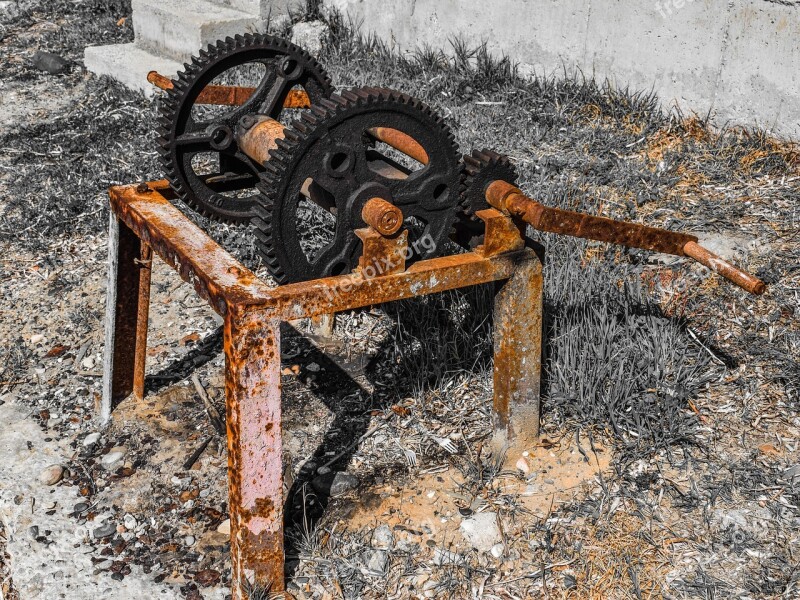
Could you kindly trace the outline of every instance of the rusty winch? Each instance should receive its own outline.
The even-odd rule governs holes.
[[[692,258],[753,294],[764,293],[764,283],[703,248],[692,235],[548,207],[530,198],[515,186],[516,174],[508,158],[486,149],[461,156],[446,122],[423,102],[395,90],[366,87],[334,93],[330,79],[314,57],[285,40],[260,34],[237,36],[207,47],[172,82],[152,71],[147,79],[167,92],[161,103],[159,147],[168,180],[111,188],[110,269],[103,416],[107,420],[114,405],[130,394],[143,395],[152,251],[181,273],[224,319],[229,476],[234,598],[245,597],[245,581],[255,581],[283,590],[283,497],[281,455],[280,321],[328,315],[341,311],[488,282],[503,282],[495,296],[494,445],[520,452],[538,436],[542,304],[541,265],[535,252],[526,246],[525,227]],[[177,197],[211,219],[252,225],[255,243],[278,287],[264,282],[225,251],[169,201]],[[244,68],[259,73],[257,86],[236,86],[236,77]]]

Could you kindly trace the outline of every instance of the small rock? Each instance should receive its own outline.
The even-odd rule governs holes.
[[[80,502],[76,504],[75,504],[73,508],[73,512],[77,514],[83,513],[84,511],[88,510],[89,506],[89,504],[85,502]]]
[[[505,550],[504,544],[500,543],[493,546],[490,550],[491,555],[496,559],[501,558]]]
[[[101,463],[106,469],[113,467],[124,458],[125,454],[123,451],[116,450],[118,451],[111,451],[105,455],[101,459]]]
[[[133,530],[137,528],[138,523],[136,519],[133,515],[129,514],[125,514],[123,520],[124,527],[128,530]]]
[[[318,493],[333,497],[340,496],[358,487],[359,481],[356,477],[345,472],[336,472],[323,475],[317,477],[312,480],[312,486]]]
[[[189,535],[191,536],[187,536],[184,538],[184,542],[186,546],[190,546],[194,545],[195,541],[195,540],[194,536]]]
[[[321,21],[298,22],[293,26],[292,31],[291,41],[314,56],[320,53],[323,43],[329,32],[329,26]]]
[[[81,362],[81,366],[85,369],[91,369],[95,366],[95,362],[93,357],[89,356],[84,358]]]
[[[39,535],[39,527],[35,525],[33,525],[28,528],[29,536],[30,534],[31,538],[35,539],[40,536]]]
[[[42,484],[51,486],[58,483],[62,478],[64,474],[64,468],[60,465],[51,465],[43,470],[39,475],[39,479]]]
[[[30,339],[31,343],[36,344],[40,343],[44,340],[44,336],[41,334],[33,334]]]
[[[230,535],[231,530],[230,523],[230,519],[228,519],[220,523],[220,524],[217,528],[217,532],[222,534],[229,535]]]
[[[91,446],[98,442],[101,436],[100,432],[95,432],[90,434],[85,437],[82,443],[84,447]]]
[[[530,472],[530,468],[527,461],[524,457],[520,457],[516,463],[516,468],[524,474],[526,475]]]
[[[103,561],[95,565],[95,569],[102,570],[106,570],[110,569],[113,564],[112,560],[108,559],[108,560]]]
[[[388,562],[388,552],[385,550],[368,550],[364,552],[363,559],[365,565],[370,572],[383,574],[385,572]]]
[[[62,423],[62,419],[60,418],[51,418],[47,421],[46,425],[48,429],[51,429],[56,427]]]
[[[319,372],[321,368],[319,364],[315,362],[311,362],[313,363],[309,363],[306,367],[307,370],[311,372]]]
[[[110,520],[108,520],[99,527],[98,527],[93,530],[93,535],[95,539],[100,539],[108,537],[116,533],[117,529],[115,524]]]
[[[377,549],[390,550],[392,547],[394,541],[392,532],[388,525],[382,524],[375,529],[372,536],[372,546]]]
[[[329,467],[325,466],[321,466],[316,471],[318,475],[326,475],[330,473],[331,473],[331,469]]]
[[[61,74],[68,71],[70,64],[67,60],[56,54],[39,50],[34,55],[32,59],[32,63],[35,68],[53,75]]]
[[[489,552],[493,546],[502,542],[502,536],[497,524],[497,515],[493,512],[483,512],[463,520],[460,526],[461,533],[468,542],[476,549],[483,552]]]
[[[464,557],[457,553],[442,548],[436,547],[434,549],[433,564],[437,566],[450,565],[458,565],[464,563]]]

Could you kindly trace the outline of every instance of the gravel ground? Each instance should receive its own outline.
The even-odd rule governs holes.
[[[531,82],[518,79],[513,64],[456,41],[451,58],[427,49],[408,56],[392,56],[377,40],[361,38],[342,18],[330,18],[331,33],[320,56],[337,86],[386,85],[419,96],[446,115],[463,152],[488,146],[512,156],[524,191],[548,204],[690,231],[769,282],[768,294],[754,299],[684,261],[550,236],[538,236],[546,248],[546,356],[543,433],[540,444],[509,470],[483,448],[490,435],[489,290],[454,293],[338,316],[333,338],[321,338],[302,324],[284,331],[284,413],[289,575],[297,597],[540,597],[796,598],[800,592],[797,552],[800,498],[800,331],[798,327],[800,163],[797,146],[754,130],[718,129],[694,116],[664,113],[653,97],[569,76]],[[95,423],[102,346],[108,185],[160,177],[153,138],[155,106],[111,82],[88,76],[80,62],[83,44],[128,41],[132,36],[127,3],[96,0],[87,2],[24,1],[0,10],[0,227],[3,304],[0,326],[0,409],[7,424],[0,448],[0,598],[169,595],[190,598],[223,598],[229,592],[224,443],[197,392],[202,387],[217,411],[223,411],[219,319],[162,264],[155,269],[146,402],[125,402],[106,430]],[[197,220],[254,270],[260,268],[246,232]],[[69,73],[50,76],[30,64],[36,49],[54,51],[73,63]],[[207,443],[193,465],[186,461]]]

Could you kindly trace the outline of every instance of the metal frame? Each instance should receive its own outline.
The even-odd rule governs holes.
[[[528,448],[538,435],[542,312],[542,268],[535,252],[525,246],[518,224],[493,208],[478,213],[486,224],[485,244],[471,252],[418,262],[405,269],[405,232],[385,237],[370,227],[357,231],[365,246],[359,269],[350,274],[271,288],[231,256],[167,200],[174,196],[166,181],[110,188],[111,205],[106,344],[101,419],[107,423],[115,405],[132,393],[138,400],[143,398],[152,252],[171,265],[224,320],[225,386],[233,599],[246,598],[246,580],[270,586],[273,592],[284,590],[283,488],[282,479],[280,321],[311,317],[489,282],[498,282],[494,311],[494,444],[498,450]]]

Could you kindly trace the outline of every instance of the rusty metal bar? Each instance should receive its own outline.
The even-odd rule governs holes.
[[[688,242],[684,248],[684,253],[695,260],[752,294],[759,295],[763,294],[766,290],[766,284],[762,281],[750,274],[737,268],[730,263],[705,248],[694,242]]]
[[[137,314],[133,382],[133,394],[140,400],[144,398],[144,392],[146,369],[146,356],[151,284],[152,262],[152,248],[142,241],[139,260],[135,261],[139,268],[139,282],[137,298]]]
[[[407,134],[395,129],[386,127],[374,127],[367,130],[369,134],[379,141],[380,141],[399,151],[424,165],[428,165],[429,159],[428,154],[420,144],[413,138]]]
[[[540,379],[542,344],[543,287],[541,262],[532,259],[518,265],[511,277],[501,285],[495,295],[494,314],[494,363],[493,370],[494,392],[494,433],[492,441],[493,451],[505,454],[507,463],[514,464],[525,450],[529,450],[535,445],[539,432],[540,408]]]
[[[517,188],[507,182],[499,180],[491,183],[486,190],[486,198],[490,205],[520,218],[537,230],[610,243],[680,256],[690,256],[740,287],[753,294],[763,294],[767,287],[761,280],[723,260],[698,244],[698,238],[692,235],[570,211],[545,206],[526,196]]]
[[[281,406],[280,355],[280,321],[257,311],[230,310],[224,319],[225,384],[228,460],[229,506],[231,525],[232,592],[234,600],[246,599],[247,584],[257,583],[273,592],[284,591],[284,557]]]
[[[237,106],[244,104],[255,91],[255,87],[208,85],[201,91],[196,100],[196,104],[221,105]],[[300,90],[290,90],[284,102],[284,108],[310,108],[311,104],[307,92]],[[155,71],[150,71],[147,76],[148,82],[163,90],[173,89],[173,85],[171,80]]]
[[[114,212],[135,234],[151,246],[156,253],[168,264],[177,270],[184,280],[193,284],[199,295],[210,302],[213,309],[224,316],[229,304],[257,304],[270,294],[270,288],[217,244],[203,231],[168,201],[159,191],[164,190],[165,181],[155,183],[112,187],[109,192],[111,205]]]
[[[109,255],[104,358],[104,375],[100,418],[103,423],[109,421],[114,406],[134,392],[140,399],[143,395],[144,366],[146,351],[147,321],[149,302],[149,281],[150,269],[142,266],[150,257],[149,247],[141,241],[138,235],[111,212],[109,230]]]

